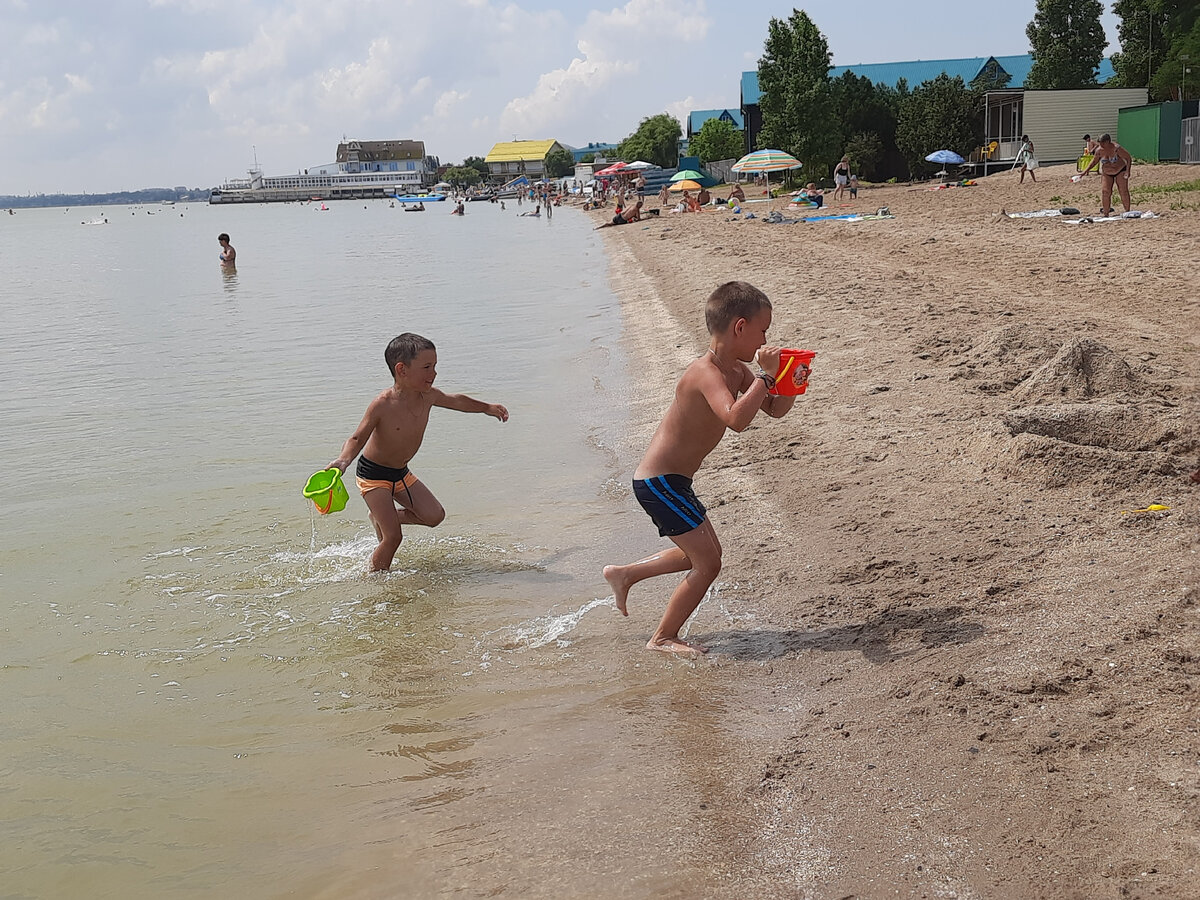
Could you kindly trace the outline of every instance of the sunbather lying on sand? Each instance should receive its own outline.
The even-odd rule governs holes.
[[[626,224],[640,220],[643,201],[639,200],[632,209],[617,213],[610,222],[604,223],[596,227],[594,230]]]

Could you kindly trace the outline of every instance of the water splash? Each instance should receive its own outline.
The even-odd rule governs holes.
[[[484,643],[496,638],[500,640],[500,649],[511,650],[522,648],[536,649],[555,642],[560,648],[570,646],[570,642],[563,637],[575,629],[587,613],[600,606],[615,607],[614,599],[610,596],[590,601],[575,611],[559,615],[546,615],[485,633],[479,645],[482,650]]]

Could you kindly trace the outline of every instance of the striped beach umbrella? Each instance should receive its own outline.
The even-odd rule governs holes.
[[[770,194],[769,173],[773,171],[780,171],[800,168],[803,164],[794,157],[780,150],[766,149],[755,151],[743,157],[733,164],[731,168],[734,172],[745,173],[763,173],[768,178],[768,209],[770,209]]]
[[[794,157],[782,151],[771,149],[764,149],[755,151],[743,157],[730,167],[736,172],[762,173],[792,169],[801,167],[802,163]]]

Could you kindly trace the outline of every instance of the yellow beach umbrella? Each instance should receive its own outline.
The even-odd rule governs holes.
[[[676,192],[687,190],[699,190],[703,187],[698,183],[691,180],[683,180],[670,184],[669,191]]]

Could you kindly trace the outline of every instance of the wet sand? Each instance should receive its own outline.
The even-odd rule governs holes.
[[[741,277],[763,288],[776,304],[772,340],[817,351],[810,388],[789,417],[728,435],[696,480],[725,548],[718,617],[701,611],[691,635],[714,649],[701,666],[726,687],[723,726],[682,745],[680,765],[706,787],[719,837],[711,871],[715,893],[762,897],[1188,897],[1200,895],[1200,607],[1196,560],[1200,491],[1186,476],[1200,465],[1198,406],[1200,191],[1134,197],[1134,208],[1157,212],[1161,219],[1073,226],[1054,219],[1002,219],[996,214],[1070,205],[1097,214],[1099,178],[1072,185],[1068,166],[1039,170],[1036,185],[1002,172],[969,187],[936,191],[905,185],[864,188],[855,204],[825,214],[889,208],[895,219],[784,225],[734,219],[727,211],[665,216],[605,232],[643,383],[628,454],[644,447],[682,367],[705,348],[702,301],[719,282]],[[1197,167],[1137,166],[1133,188],[1196,179]],[[629,603],[659,604],[650,591]]]

